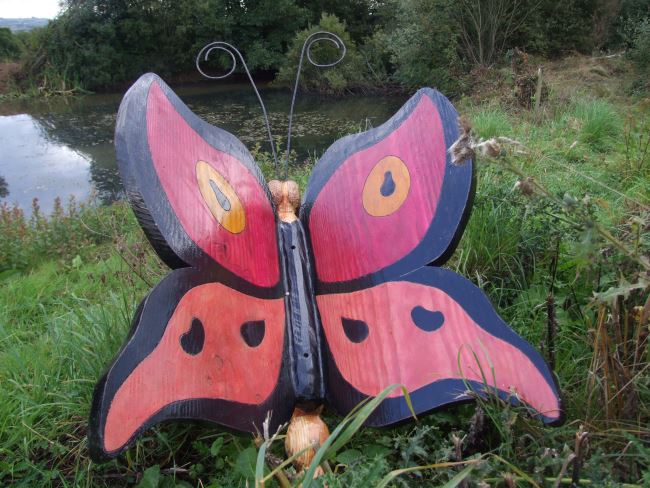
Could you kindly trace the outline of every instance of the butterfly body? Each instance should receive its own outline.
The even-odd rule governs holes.
[[[310,406],[316,406],[322,403],[325,397],[325,390],[321,341],[322,329],[316,303],[309,250],[303,226],[295,213],[300,202],[298,186],[294,181],[282,181],[272,180],[268,185],[277,210],[278,222],[278,238],[283,274],[287,328],[289,335],[288,354],[291,358],[291,375],[295,398],[298,403]]]
[[[541,355],[503,322],[480,289],[453,271],[439,267],[449,258],[460,238],[471,207],[474,184],[472,160],[456,166],[447,151],[459,137],[458,115],[446,97],[431,88],[420,89],[388,122],[368,131],[347,136],[334,143],[317,162],[301,201],[295,181],[265,181],[251,155],[236,137],[199,119],[157,75],[146,74],[126,93],[118,114],[115,139],[118,164],[125,189],[144,232],[161,258],[174,270],[145,297],[134,318],[131,334],[95,389],[89,431],[91,453],[96,460],[113,457],[124,451],[142,431],[161,421],[175,419],[207,420],[241,431],[258,432],[271,411],[270,431],[289,420],[296,404],[309,412],[323,402],[344,416],[360,401],[377,395],[393,383],[405,386],[416,414],[489,393],[525,406],[547,424],[560,423],[563,417],[558,385]],[[391,425],[411,417],[403,390],[394,390],[367,420],[367,426]]]

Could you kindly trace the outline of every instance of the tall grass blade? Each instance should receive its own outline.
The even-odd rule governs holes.
[[[397,384],[393,384],[384,389],[380,394],[364,403],[362,407],[357,410],[353,409],[335,429],[328,438],[321,446],[316,453],[304,477],[303,488],[308,488],[311,484],[315,472],[321,462],[334,456],[338,450],[348,442],[372,413],[391,392],[397,388],[401,388],[410,410],[415,418],[416,418],[408,392],[404,386]]]
[[[264,470],[266,451],[271,441],[267,440],[262,443],[259,449],[257,456],[255,474],[255,487],[257,488],[264,487]]]
[[[444,488],[453,488],[457,486],[470,475],[475,466],[481,459],[476,459],[470,461],[437,463],[394,470],[384,477],[377,486],[377,488],[385,488],[393,480],[399,476],[408,473],[432,469],[439,469],[456,466],[469,465],[441,487]]]

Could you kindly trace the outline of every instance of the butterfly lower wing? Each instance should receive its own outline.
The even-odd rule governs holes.
[[[468,389],[483,395],[486,391],[496,392],[503,398],[529,405],[545,423],[559,423],[563,419],[558,387],[549,368],[534,348],[510,329],[496,313],[482,291],[457,274],[441,268],[423,267],[395,281],[389,281],[371,288],[350,293],[319,295],[317,299],[329,354],[328,365],[329,402],[342,413],[348,412],[362,399],[376,395],[391,384],[403,384],[408,390],[416,413],[422,413],[441,406],[469,399]],[[379,407],[368,421],[370,425],[388,425],[408,418],[412,414],[400,390],[396,390]]]
[[[247,150],[235,136],[203,121],[190,110],[158,76],[146,73],[131,87],[123,99],[117,118],[115,140],[118,165],[127,195],[146,235],[162,259],[173,268],[192,266],[203,269],[219,269],[221,280],[238,289],[268,289],[279,285],[280,278],[275,215],[263,176]]]
[[[113,457],[124,451],[143,430],[161,421],[172,419],[192,419],[212,421],[240,431],[262,431],[262,424],[268,412],[272,412],[272,428],[287,420],[293,407],[292,391],[287,364],[282,358],[286,349],[284,300],[253,298],[214,281],[214,276],[189,268],[172,271],[146,298],[136,314],[131,333],[126,343],[95,389],[90,422],[89,443],[94,460]]]
[[[471,160],[459,166],[452,163],[448,150],[459,137],[458,114],[450,102],[437,91],[426,88],[420,90],[385,124],[369,131],[345,137],[331,146],[317,163],[304,196],[300,217],[309,234],[315,263],[317,293],[356,289],[397,277],[426,264],[444,262],[452,252],[461,234],[470,209],[473,190],[473,172]]]

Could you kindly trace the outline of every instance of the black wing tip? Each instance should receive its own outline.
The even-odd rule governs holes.
[[[104,439],[102,434],[104,422],[103,423],[104,415],[102,415],[105,389],[109,372],[106,372],[95,386],[92,401],[89,417],[87,438],[89,455],[92,461],[96,463],[102,463],[110,460],[118,456],[121,451],[109,452],[104,449]]]
[[[393,428],[407,423],[415,419],[404,397],[386,398],[364,423],[367,427],[380,428]],[[514,407],[521,407],[526,413],[527,418],[540,422],[547,427],[560,427],[566,422],[566,413],[561,394],[557,393],[559,416],[551,416],[544,414],[522,400],[498,388],[495,393],[501,400]],[[413,407],[418,418],[424,417],[439,412],[443,412],[464,404],[477,403],[476,399],[469,395],[463,395],[455,399],[449,399],[437,404],[420,407]],[[426,390],[435,387],[435,382],[411,393],[411,397],[420,394],[428,395]],[[479,384],[477,394],[484,398],[486,393]],[[455,380],[441,380],[460,383],[464,380],[453,379]],[[365,397],[355,390],[356,394]],[[418,402],[412,398],[413,403]]]

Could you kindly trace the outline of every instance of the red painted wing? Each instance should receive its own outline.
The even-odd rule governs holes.
[[[221,280],[238,289],[246,288],[250,285],[258,290],[274,288],[279,282],[280,272],[274,212],[263,176],[247,150],[236,137],[199,119],[171,90],[160,78],[152,73],[140,78],[125,95],[119,110],[115,138],[118,163],[127,194],[145,232],[162,259],[173,268],[188,266],[219,270]]]
[[[319,295],[317,299],[329,354],[328,365],[329,402],[343,414],[347,413],[363,398],[376,395],[391,384],[403,384],[409,390],[416,413],[468,399],[468,388],[478,392],[495,391],[502,397],[531,406],[545,423],[560,423],[562,415],[559,392],[551,371],[534,348],[511,330],[498,316],[481,290],[455,273],[441,268],[424,267],[395,281],[389,281],[371,288],[350,293]],[[410,417],[410,412],[400,390],[395,390],[367,422],[371,425],[387,425]]]
[[[385,124],[367,132],[345,137],[330,147],[316,165],[304,197],[301,218],[309,233],[315,265],[318,293],[358,288],[399,276],[431,262],[441,263],[450,255],[461,233],[470,206],[473,178],[471,161],[461,166],[452,165],[447,149],[458,139],[457,113],[449,101],[437,91],[426,88],[420,90]]]
[[[262,431],[262,424],[268,412],[272,411],[272,428],[287,420],[293,407],[293,396],[287,361],[283,361],[286,340],[284,298],[264,299],[248,296],[215,281],[215,276],[189,268],[173,271],[158,285],[142,303],[134,321],[132,332],[125,345],[95,389],[91,415],[89,439],[92,457],[96,459],[114,457],[126,449],[141,431],[161,421],[171,419],[192,419],[213,421],[232,428],[248,432]]]

